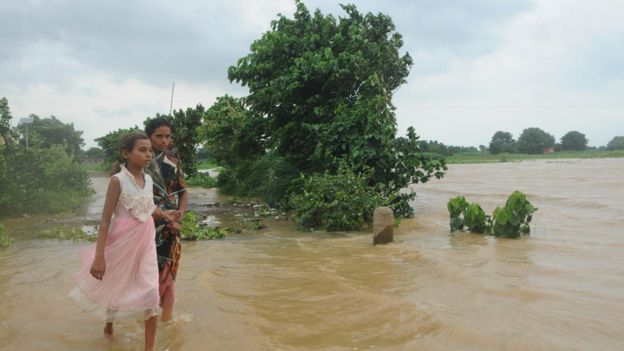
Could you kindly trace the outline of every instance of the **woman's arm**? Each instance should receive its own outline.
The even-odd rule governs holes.
[[[95,258],[91,268],[91,275],[98,280],[102,280],[104,274],[106,269],[104,255],[106,243],[112,215],[117,205],[121,191],[121,186],[118,177],[111,177],[108,188],[99,228],[96,246]]]
[[[179,202],[178,209],[180,217],[180,221],[181,221],[185,214],[189,196],[188,193],[188,188],[187,190],[182,192],[179,197]]]

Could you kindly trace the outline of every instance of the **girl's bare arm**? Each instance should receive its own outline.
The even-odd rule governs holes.
[[[106,242],[112,216],[117,205],[121,191],[121,186],[118,177],[111,177],[106,195],[105,203],[103,208],[101,220],[98,232],[98,237],[96,247],[95,258],[91,270],[91,274],[97,279],[101,280],[105,272],[105,265],[104,254]]]

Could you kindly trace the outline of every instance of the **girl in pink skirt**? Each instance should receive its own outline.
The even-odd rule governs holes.
[[[151,142],[144,133],[132,133],[121,139],[120,149],[123,162],[118,166],[110,180],[107,192],[96,244],[80,251],[81,269],[76,276],[76,287],[70,294],[76,301],[94,312],[106,310],[106,321],[105,334],[112,335],[112,321],[118,317],[135,315],[137,311],[145,321],[145,350],[153,350],[154,345],[159,307],[159,275],[155,244],[155,229],[152,215],[171,221],[176,217],[175,211],[161,211],[153,204],[152,179],[142,171],[150,162],[152,155]]]

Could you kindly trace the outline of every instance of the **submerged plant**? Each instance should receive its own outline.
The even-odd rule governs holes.
[[[226,230],[218,227],[212,228],[205,227],[198,224],[198,216],[195,212],[187,211],[182,222],[182,226],[180,231],[182,240],[187,240],[191,241],[198,240],[205,240],[220,239],[226,236]]]
[[[530,233],[530,221],[531,223],[533,213],[538,210],[526,199],[526,195],[516,190],[507,200],[505,207],[501,208],[497,207],[494,211],[492,221],[492,234],[498,237],[509,238],[517,238],[522,234],[526,234]]]
[[[517,238],[521,235],[530,233],[530,224],[533,213],[538,210],[526,199],[526,195],[519,191],[515,191],[508,198],[504,207],[497,207],[494,211],[492,216],[487,215],[478,203],[468,203],[464,197],[460,196],[450,199],[447,205],[450,216],[450,226],[451,232],[458,231],[463,231],[465,227],[471,232],[493,235],[497,237],[508,238]]]

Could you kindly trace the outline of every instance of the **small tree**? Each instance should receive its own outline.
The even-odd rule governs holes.
[[[534,154],[543,154],[545,149],[554,147],[555,143],[555,139],[552,135],[547,133],[539,128],[526,128],[522,133],[519,138],[517,143],[518,149],[521,153]]]
[[[561,139],[561,151],[581,151],[586,149],[588,141],[585,135],[577,131],[570,131],[564,135]]]
[[[511,153],[515,152],[516,144],[514,139],[511,133],[501,131],[497,131],[492,137],[491,141],[489,145],[489,150],[491,154],[507,153]]]
[[[615,136],[607,145],[607,149],[610,150],[624,150],[624,136]]]

